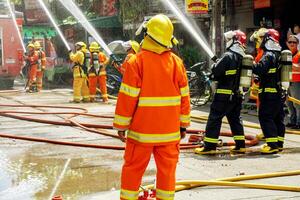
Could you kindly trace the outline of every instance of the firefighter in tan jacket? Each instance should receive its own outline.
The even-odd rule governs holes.
[[[77,42],[75,45],[76,49],[76,53],[70,52],[70,60],[74,63],[73,70],[73,101],[71,102],[80,103],[81,99],[84,102],[88,102],[90,101],[89,96],[89,91],[88,84],[87,73],[89,66],[90,58],[88,50],[86,48],[86,44],[82,42]]]

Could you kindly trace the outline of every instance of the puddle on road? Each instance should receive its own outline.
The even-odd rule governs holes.
[[[17,200],[15,199],[29,200],[33,199],[40,200],[48,200],[67,160],[60,158],[62,155],[58,157],[43,157],[32,155],[30,150],[29,154],[25,151],[22,157],[14,157],[10,167],[7,166],[2,168],[10,168],[11,173],[9,175],[1,174],[1,167],[0,170],[0,181],[2,184],[2,176],[6,180],[2,187],[0,183],[0,200]],[[100,164],[101,160],[102,159],[98,156],[93,157],[72,159],[54,195],[62,195],[64,200],[75,200],[79,198],[104,191],[108,191],[118,189],[120,188],[120,170],[121,166],[118,166],[118,170],[114,168],[115,163],[111,165],[105,164],[104,166]],[[10,194],[14,194],[13,198],[1,198],[1,190],[5,187]],[[145,177],[149,177],[149,181],[145,182],[153,183],[151,178],[155,173],[154,169],[146,172]],[[107,155],[104,159],[112,159],[111,155]],[[30,195],[29,197],[26,192],[30,191]],[[16,196],[16,191],[18,191],[18,196]],[[13,185],[21,185],[17,187]],[[98,160],[99,162],[92,162]],[[110,163],[108,161],[104,163]]]
[[[46,181],[40,174],[27,171],[22,171],[21,165],[17,162],[10,162],[3,152],[0,150],[0,200],[15,200],[20,199],[25,200],[29,200],[33,199],[35,194],[39,191],[44,190]]]

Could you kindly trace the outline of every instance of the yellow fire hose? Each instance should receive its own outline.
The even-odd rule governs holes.
[[[176,182],[176,186],[175,191],[180,191],[194,188],[198,187],[211,185],[218,186],[231,186],[248,188],[263,189],[275,190],[300,192],[300,187],[294,186],[275,185],[267,184],[244,183],[237,183],[233,181],[241,181],[258,179],[271,178],[277,177],[288,176],[300,175],[300,170],[294,170],[296,171],[279,172],[262,174],[250,175],[245,175],[225,178],[213,180],[184,180]],[[154,184],[143,187],[145,189],[154,189]]]

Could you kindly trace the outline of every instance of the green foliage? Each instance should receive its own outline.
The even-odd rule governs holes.
[[[203,52],[202,52],[197,48],[190,46],[185,46],[179,49],[180,53],[180,54],[183,59],[184,63],[186,67],[189,67],[193,65],[198,62],[205,60],[205,56],[204,56]]]
[[[147,1],[143,0],[142,1],[130,0],[119,0],[120,12],[120,16],[122,21],[125,22],[133,22],[140,21],[142,20],[147,7]]]

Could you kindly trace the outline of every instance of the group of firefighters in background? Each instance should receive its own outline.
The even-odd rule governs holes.
[[[109,62],[108,57],[104,53],[100,51],[100,45],[96,42],[91,42],[89,49],[84,42],[78,42],[75,44],[76,52],[70,51],[70,59],[74,64],[72,68],[73,74],[73,99],[71,102],[77,103],[84,102],[95,102],[98,85],[100,90],[102,99],[104,103],[108,103],[108,96],[106,82],[106,67]],[[25,61],[27,62],[28,78],[28,84],[25,85],[29,88],[27,92],[37,92],[41,91],[42,87],[43,71],[45,70],[46,62],[46,57],[44,52],[41,47],[40,43],[37,41],[33,43],[29,43],[27,47],[29,52],[25,57]],[[124,43],[124,47],[127,51],[127,55],[124,61],[127,61],[130,57],[138,52],[140,47],[138,42],[131,40]],[[126,62],[121,65],[114,62],[112,63],[122,75],[126,67]]]
[[[39,92],[42,90],[43,78],[43,73],[46,67],[46,57],[45,53],[42,49],[40,44],[38,41],[34,41],[36,42],[29,43],[27,47],[28,51],[24,57],[24,59],[26,63],[26,67],[28,79],[25,88],[25,90],[28,86],[27,92],[33,93],[34,92]]]
[[[100,45],[96,42],[91,42],[88,50],[85,42],[78,42],[75,44],[76,50],[75,54],[70,50],[70,60],[74,63],[73,70],[73,102],[78,103],[82,101],[85,102],[94,102],[96,97],[97,90],[98,84],[101,93],[102,99],[104,103],[108,103],[108,97],[106,81],[107,78],[106,73],[106,67],[109,62],[109,60],[105,54],[100,51]],[[132,55],[138,52],[140,47],[136,41],[129,41],[124,43],[124,47],[127,51],[127,56],[125,59],[125,61],[129,59]],[[121,74],[125,72],[126,64],[120,65],[115,62],[113,63]]]

